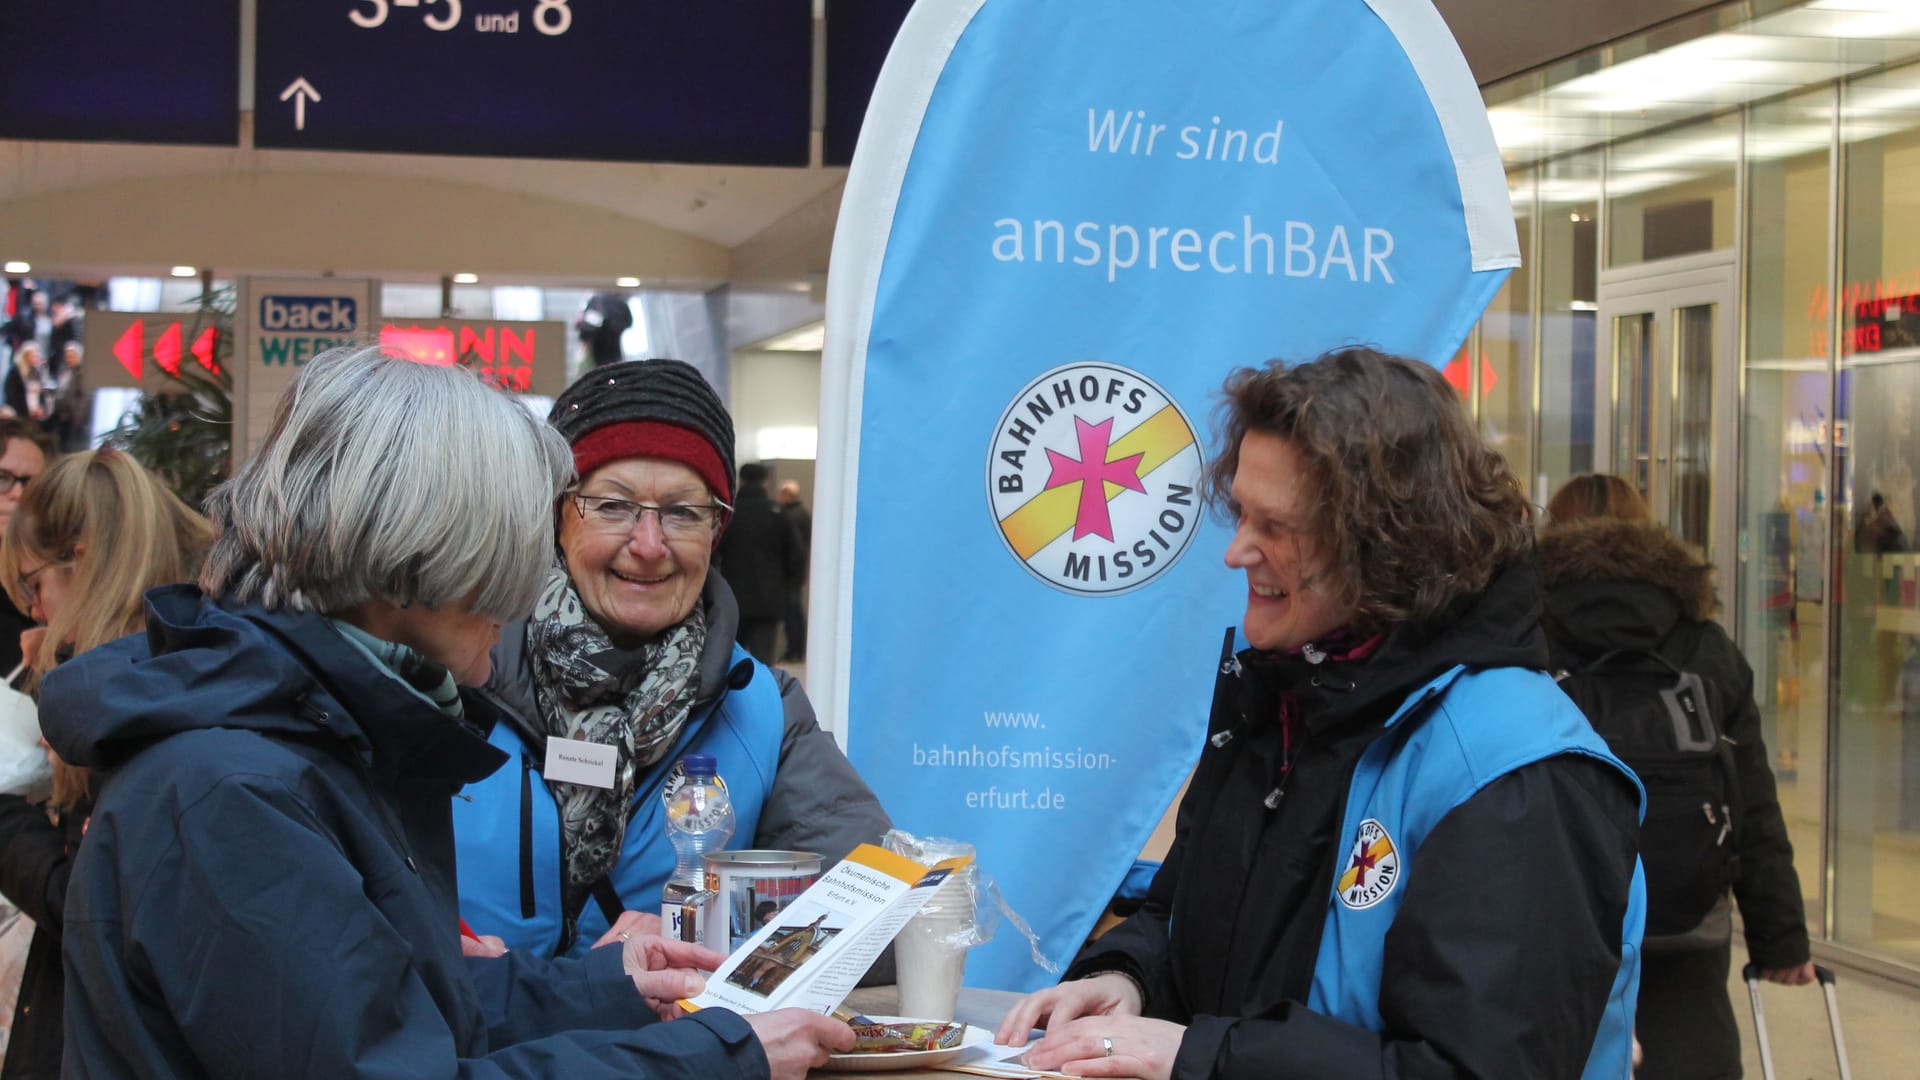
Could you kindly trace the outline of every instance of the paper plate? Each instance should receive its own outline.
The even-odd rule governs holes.
[[[969,1024],[960,1044],[949,1049],[838,1054],[832,1055],[823,1069],[840,1072],[879,1072],[931,1067],[953,1059],[970,1047],[991,1044],[993,1033]],[[870,1018],[881,1023],[911,1022],[914,1018],[876,1015]]]

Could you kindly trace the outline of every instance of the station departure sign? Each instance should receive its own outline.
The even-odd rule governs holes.
[[[260,147],[722,164],[806,166],[809,158],[813,19],[811,0],[709,0],[648,4],[626,0],[309,0],[257,5],[254,141]]]
[[[826,0],[826,53],[824,145],[822,158],[827,165],[849,165],[878,73],[913,0]]]
[[[714,0],[669,4],[605,0],[313,0],[256,5],[254,144],[277,148],[790,166],[808,165],[813,75],[812,0]],[[239,144],[242,47],[241,0],[171,0],[162,4],[103,0],[6,0],[0,3],[0,41],[11,43],[0,69],[0,138],[217,145]],[[849,163],[876,75],[912,0],[826,0],[824,163]]]
[[[0,4],[0,137],[18,139],[226,145],[238,143],[242,5],[236,0],[167,0],[158,3],[127,0],[6,0]]]

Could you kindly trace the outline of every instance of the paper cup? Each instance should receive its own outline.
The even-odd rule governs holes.
[[[953,1019],[964,974],[966,947],[953,942],[964,937],[974,924],[971,900],[960,881],[941,889],[921,912],[908,921],[894,940],[900,1015],[917,1019],[947,1021]]]

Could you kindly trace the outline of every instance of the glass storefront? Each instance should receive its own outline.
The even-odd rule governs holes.
[[[1595,417],[1595,368],[1598,256],[1598,223],[1602,154],[1594,151],[1549,162],[1538,168],[1539,352],[1538,444],[1534,455],[1533,500],[1541,506],[1569,476],[1594,469]]]
[[[1531,273],[1534,192],[1531,173],[1511,178],[1510,195],[1515,210],[1522,267],[1510,275],[1490,304],[1479,325],[1477,378],[1478,423],[1487,441],[1505,457],[1517,476],[1531,476],[1534,363]]]
[[[1832,918],[1835,939],[1920,961],[1920,909],[1913,886],[1920,885],[1920,630],[1912,544],[1920,453],[1914,430],[1915,399],[1920,391],[1920,176],[1920,64],[1845,83],[1840,101],[1843,189],[1842,273],[1833,294],[1839,362],[1835,415],[1847,438],[1834,441],[1838,525],[1835,619],[1839,646],[1833,693]]]
[[[1755,694],[1810,914],[1821,912],[1826,784],[1827,623],[1831,604],[1828,497],[1833,382],[1824,283],[1832,277],[1831,163],[1836,91],[1828,89],[1752,108],[1747,125],[1746,334],[1740,522],[1746,546],[1738,565],[1739,638],[1755,674]]]
[[[1606,178],[1607,222],[1606,267],[1622,267],[1732,247],[1735,224],[1735,175],[1740,146],[1740,116],[1731,113],[1609,146]]]
[[[1659,519],[1707,552],[1721,572],[1722,620],[1746,654],[1815,937],[1920,975],[1920,714],[1920,430],[1920,64],[1909,47],[1900,61],[1740,103],[1711,105],[1654,131],[1517,162],[1508,174],[1526,262],[1490,307],[1474,339],[1497,381],[1480,389],[1480,424],[1542,502],[1567,476],[1594,468],[1621,473],[1650,495]]]

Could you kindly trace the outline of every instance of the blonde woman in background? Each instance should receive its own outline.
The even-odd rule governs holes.
[[[0,580],[11,599],[40,625],[22,634],[22,650],[36,679],[66,658],[141,629],[142,595],[155,586],[192,579],[211,538],[211,526],[130,457],[118,450],[104,449],[65,457],[27,486],[0,542]],[[91,807],[88,773],[50,755],[54,766],[53,798],[43,806],[12,795],[0,795],[0,892],[34,920],[36,928],[23,975],[16,1018],[0,1079],[58,1077],[61,1071],[64,985],[61,952],[64,901],[69,871]]]
[[[47,362],[38,345],[31,342],[24,342],[14,352],[12,366],[4,380],[4,401],[6,409],[13,415],[39,422],[45,420],[49,413],[50,398],[45,392],[48,381]]]

